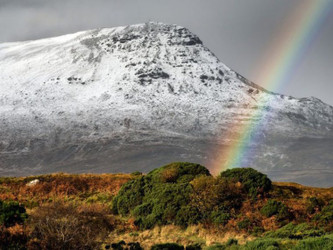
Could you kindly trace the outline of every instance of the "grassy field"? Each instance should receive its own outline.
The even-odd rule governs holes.
[[[126,249],[141,249],[133,245],[114,244],[123,241],[127,243],[139,243],[142,248],[149,249],[156,244],[174,243],[191,249],[333,249],[333,201],[333,188],[322,188],[308,187],[293,183],[273,183],[264,191],[258,186],[254,193],[249,191],[245,180],[239,177],[212,177],[208,173],[202,174],[182,172],[177,164],[170,167],[160,168],[145,176],[140,173],[126,174],[83,174],[77,175],[61,173],[46,175],[15,178],[0,178],[0,200],[5,204],[15,203],[25,209],[25,217],[16,223],[1,226],[0,239],[2,249],[67,249],[71,249],[76,246],[80,249]],[[186,215],[191,213],[193,207],[201,215],[196,220]],[[185,198],[172,196],[176,192],[183,194],[182,188],[187,192]],[[169,196],[173,197],[163,205],[162,212],[158,212],[159,207]],[[126,211],[118,210],[128,206]],[[184,204],[182,199],[189,199]],[[20,214],[13,217],[15,221]],[[178,203],[170,204],[178,199]],[[139,189],[136,183],[141,183]],[[142,196],[137,196],[137,191]],[[179,213],[184,210],[184,214]]]

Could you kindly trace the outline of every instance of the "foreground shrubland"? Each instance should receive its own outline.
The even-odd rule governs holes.
[[[0,178],[0,247],[6,249],[156,249],[205,249],[333,249],[333,189],[305,187],[297,184],[285,183],[272,183],[267,176],[251,168],[233,169],[222,172],[217,177],[211,176],[206,168],[198,164],[180,162],[170,164],[154,170],[147,174],[136,173],[130,174],[81,175],[56,174],[21,178]]]

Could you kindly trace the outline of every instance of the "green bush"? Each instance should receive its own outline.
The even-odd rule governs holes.
[[[224,245],[220,244],[214,244],[216,245],[212,245],[206,248],[206,250],[224,250],[228,248]]]
[[[195,207],[188,205],[186,206],[182,206],[178,212],[177,213],[175,220],[175,224],[178,225],[182,226],[184,227],[192,224],[196,224],[200,221],[202,217],[201,217],[199,212]]]
[[[320,213],[315,216],[315,220],[321,225],[326,226],[324,225],[328,225],[333,222],[333,200],[332,200],[328,203],[329,204],[325,206]]]
[[[184,248],[187,250],[200,250],[203,248],[199,245],[201,244],[192,244],[194,245],[189,245]]]
[[[226,246],[238,245],[238,240],[236,239],[231,238],[229,239],[228,239],[227,243],[226,241]]]
[[[262,214],[268,218],[274,215],[276,215],[277,219],[280,220],[286,219],[290,217],[290,214],[286,205],[278,201],[271,199],[272,200],[268,200],[268,202],[264,205],[260,211],[261,213]]]
[[[118,243],[113,243],[111,244],[111,248],[117,250],[123,250],[126,245],[125,241],[121,240],[123,241],[119,241]],[[108,248],[110,248],[109,245]]]
[[[333,239],[332,237],[328,237],[324,236],[322,237],[312,238],[306,239],[299,241],[293,249],[296,250],[332,250],[333,248]]]
[[[25,220],[27,217],[26,209],[17,202],[11,201],[8,202],[0,200],[0,224],[6,226],[4,227],[9,227],[14,225],[17,224],[22,224]]]
[[[134,208],[142,203],[142,202],[147,183],[145,175],[134,180],[132,180],[123,185],[119,192],[117,196],[115,196],[112,202],[112,210],[114,214],[117,214],[126,215]]]
[[[195,178],[201,175],[204,176],[210,176],[209,170],[199,164],[184,162],[175,162],[154,170],[150,172],[147,176],[151,179],[153,183],[188,183],[194,179]]]
[[[263,194],[268,191],[271,190],[272,186],[271,180],[265,175],[251,168],[235,168],[233,169],[229,169],[225,171],[220,174],[220,177],[223,178],[230,180],[234,182],[239,182],[243,185],[244,189],[244,191],[254,198],[259,194]]]
[[[184,247],[175,243],[167,243],[163,244],[157,244],[152,246],[151,249],[152,250],[184,250]]]
[[[246,243],[244,247],[244,249],[249,250],[269,250],[280,249],[279,244],[279,242],[275,240],[271,239],[259,238],[259,239],[252,241]]]
[[[292,223],[290,223],[272,232],[268,232],[265,236],[271,238],[279,238],[284,239],[282,238],[297,239],[301,239],[309,237],[315,237],[323,235],[326,232],[322,231],[324,230],[316,229],[306,223],[304,223],[296,225]]]
[[[262,227],[258,226],[254,226],[252,231],[252,235],[257,236],[259,236],[265,232],[265,229]]]
[[[214,224],[219,225],[226,225],[231,218],[231,215],[229,213],[218,211],[213,211],[211,214],[211,219]]]
[[[316,212],[316,211],[320,211],[322,208],[324,204],[323,200],[322,199],[318,199],[315,197],[311,197],[310,199],[309,197],[308,204],[306,210],[308,214],[312,214]]]
[[[140,217],[135,220],[134,224],[142,229],[149,229],[153,228],[156,224],[161,224],[158,218],[153,214],[150,214],[145,217]]]
[[[188,184],[156,184],[155,185],[151,192],[147,194],[144,198],[144,202],[149,203],[152,208],[151,212],[147,217],[146,213],[142,214],[138,214],[139,218],[142,217],[143,223],[148,216],[153,217],[155,221],[162,225],[167,224],[173,224],[177,217],[177,221],[180,226],[186,226],[188,221],[193,219],[187,216],[184,212],[185,207],[190,203],[189,196],[192,187]],[[142,228],[151,228],[145,226]]]
[[[88,197],[87,197],[85,201],[88,203],[102,203],[107,204],[111,202],[113,198],[113,195],[108,193],[101,193],[103,192],[95,194],[94,194]],[[52,201],[52,200],[53,199],[49,200]]]
[[[240,188],[234,184],[220,178],[214,178],[210,176],[200,176],[192,181],[191,183],[193,190],[191,194],[191,202],[194,207],[196,207],[200,214],[200,217],[206,222],[218,224],[226,224],[232,215],[235,215],[236,211],[241,207],[243,199]]]
[[[154,205],[148,202],[137,206],[133,209],[132,214],[136,217],[143,216],[147,216],[152,213],[153,206]]]
[[[136,242],[129,242],[131,243],[127,243],[128,249],[131,250],[143,250],[143,249],[140,245],[140,243]]]
[[[241,221],[237,223],[237,225],[238,229],[243,230],[248,230],[251,225],[251,222],[249,218],[246,218]]]
[[[189,224],[194,224],[200,219],[199,214],[195,207],[190,206],[190,195],[193,190],[190,181],[199,176],[204,175],[210,175],[208,170],[199,164],[187,163],[179,162],[170,164],[152,171],[145,176],[142,176],[123,185],[117,196],[113,199],[113,203],[112,207],[115,214],[127,215],[131,213],[136,219],[135,224],[143,229],[148,229],[157,224],[163,225],[174,223],[181,226],[186,226]]]

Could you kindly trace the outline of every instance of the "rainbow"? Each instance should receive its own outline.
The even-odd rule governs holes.
[[[308,50],[320,31],[328,16],[332,13],[333,7],[333,1],[329,0],[305,0],[295,6],[284,22],[281,29],[273,39],[265,53],[262,61],[259,65],[257,72],[259,72],[259,83],[263,84],[263,87],[271,91],[276,92],[288,83]],[[237,135],[229,133],[226,137],[231,139],[231,146],[220,148],[218,152],[218,159],[213,165],[212,173],[218,173],[229,168],[240,167],[244,167],[249,151],[249,146],[255,139],[254,135],[264,124],[263,119],[263,108],[259,108],[250,114],[250,122],[244,124],[237,128]],[[261,103],[269,104],[270,99],[262,99]],[[232,131],[236,128],[232,126],[228,129]],[[260,105],[263,107],[268,105]]]

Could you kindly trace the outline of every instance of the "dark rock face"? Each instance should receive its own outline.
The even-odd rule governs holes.
[[[138,76],[140,84],[143,85],[150,84],[152,81],[152,79],[168,79],[170,76],[160,68],[156,67],[155,68],[149,69],[141,69],[136,72],[137,77]]]

